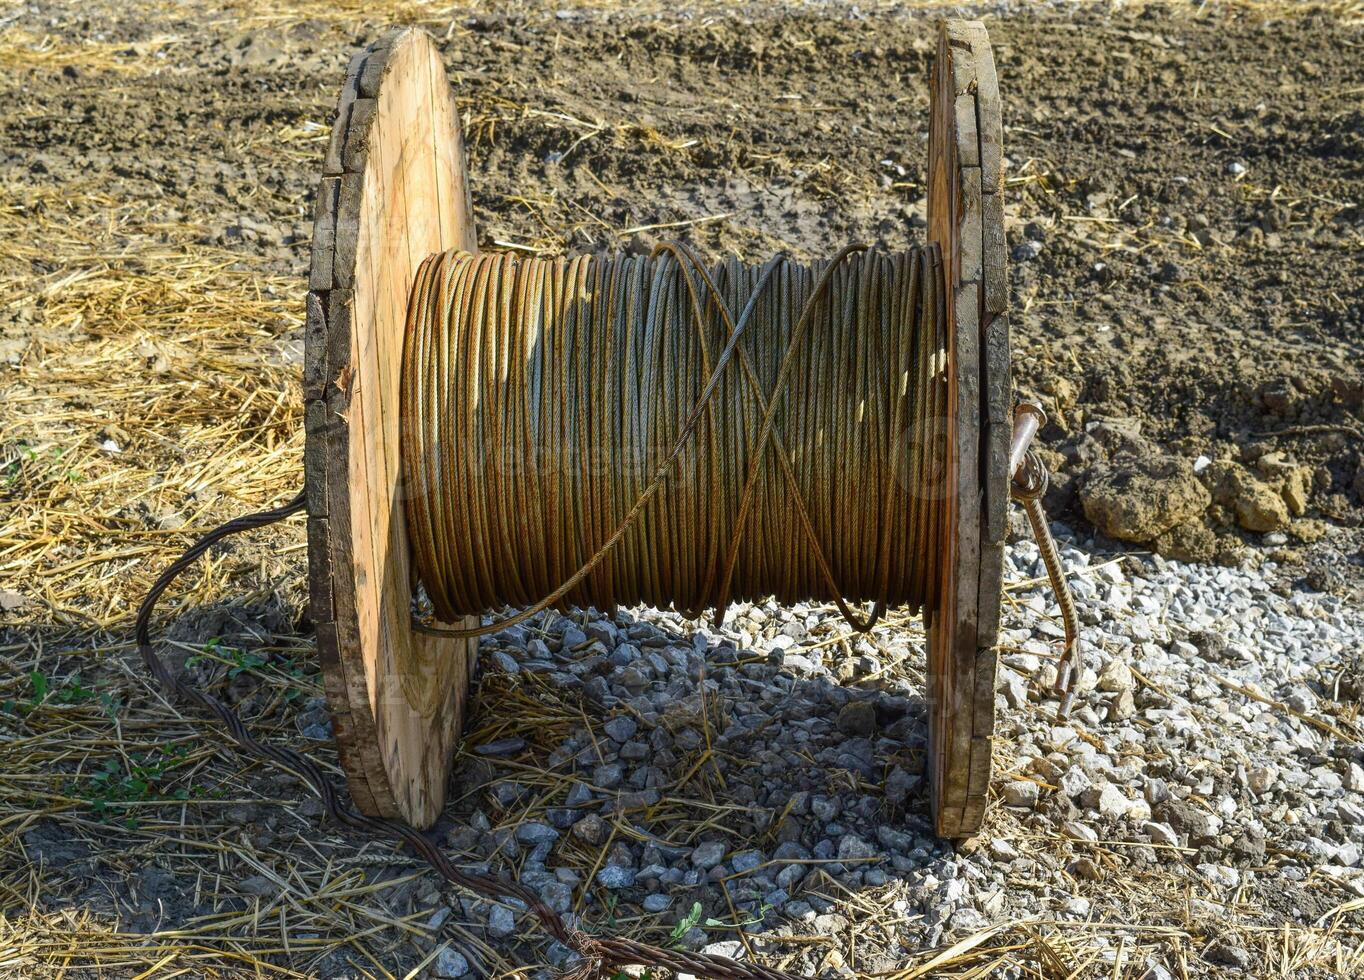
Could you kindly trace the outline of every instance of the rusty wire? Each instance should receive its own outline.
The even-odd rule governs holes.
[[[426,629],[443,635],[476,636],[507,627],[551,606],[673,605],[691,617],[713,608],[718,619],[733,599],[830,600],[859,631],[871,628],[889,604],[917,611],[934,604],[940,573],[931,546],[945,509],[946,331],[937,247],[892,254],[850,246],[828,261],[805,266],[780,256],[759,267],[724,261],[708,271],[683,245],[661,245],[653,255],[546,259],[453,251],[428,258],[418,272],[409,307],[401,402],[406,510],[417,570],[438,619],[448,622],[513,605],[523,612],[467,630]],[[859,615],[843,597],[870,599],[871,611]]]
[[[934,600],[938,571],[925,545],[941,517],[946,368],[940,261],[935,246],[892,256],[848,246],[828,262],[808,268],[778,257],[759,268],[728,262],[708,272],[684,245],[662,245],[648,259],[526,261],[448,252],[424,262],[413,291],[405,356],[403,420],[408,512],[419,569],[441,619],[512,603],[527,606],[516,621],[557,603],[675,602],[689,611],[726,608],[733,579],[741,594],[829,597],[858,628],[870,628],[888,603],[922,607]],[[791,974],[723,957],[586,934],[570,926],[529,888],[513,880],[463,872],[425,835],[403,822],[367,816],[347,804],[318,765],[292,749],[256,740],[233,710],[169,669],[152,648],[149,629],[156,602],[177,576],[221,538],[286,519],[305,505],[302,493],[280,508],[232,520],[207,533],[157,579],[137,612],[136,635],[142,659],[159,684],[215,716],[242,750],[294,772],[319,795],[329,816],[347,827],[386,835],[409,846],[450,883],[488,899],[524,903],[551,936],[583,957],[571,978],[589,980],[610,967],[641,963],[719,980],[790,980]],[[863,619],[845,604],[844,594],[871,595],[872,611]],[[794,374],[805,396],[784,399],[783,389]],[[439,631],[473,636],[508,626],[506,619],[473,631]],[[743,375],[725,377],[735,355]],[[649,507],[666,484],[675,492]],[[751,330],[752,350],[739,343]]]
[[[1057,666],[1057,676],[1053,689],[1061,698],[1057,713],[1059,719],[1068,718],[1075,696],[1075,685],[1084,668],[1083,655],[1079,634],[1078,618],[1062,563],[1042,502],[1049,485],[1049,473],[1040,456],[1033,450],[1027,450],[1011,479],[1011,496],[1022,503],[1062,615],[1065,645]]]

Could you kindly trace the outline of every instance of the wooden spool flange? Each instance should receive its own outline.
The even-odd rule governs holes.
[[[460,731],[476,643],[414,634],[409,617],[413,578],[403,507],[397,401],[407,299],[416,266],[431,252],[477,247],[456,112],[435,43],[420,29],[391,33],[351,61],[318,195],[306,331],[307,473],[312,608],[338,749],[355,802],[364,812],[430,826],[443,806],[450,757]],[[952,21],[941,26],[932,89],[929,155],[929,235],[942,251],[950,350],[947,521],[939,608],[929,615],[930,778],[937,829],[944,836],[966,836],[979,828],[988,792],[994,713],[995,652],[1006,516],[1010,394],[1000,104],[989,40],[981,23]]]
[[[432,824],[443,807],[452,752],[460,734],[476,642],[419,635],[411,631],[412,570],[401,484],[398,397],[408,295],[417,265],[433,251],[477,247],[457,112],[436,44],[424,30],[406,29],[390,33],[360,53],[349,65],[317,200],[305,337],[306,466],[312,611],[338,750],[355,804],[369,815],[402,818],[421,828]]]
[[[1008,453],[1011,434],[1006,250],[1003,229],[1002,129],[998,84],[987,32],[979,21],[949,21],[941,25],[931,87],[928,218],[930,237],[942,250],[950,348],[947,541],[942,556],[943,579],[940,605],[929,621],[929,768],[936,827],[941,836],[964,837],[979,830],[988,797],[994,723],[994,698],[1003,556],[1009,494]]]

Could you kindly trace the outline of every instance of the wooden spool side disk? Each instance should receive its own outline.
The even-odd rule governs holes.
[[[444,803],[450,760],[460,733],[476,642],[414,634],[409,621],[413,574],[403,506],[398,400],[408,295],[417,265],[429,254],[455,247],[474,250],[476,242],[456,109],[436,44],[424,31],[408,29],[390,33],[355,57],[347,74],[318,192],[305,340],[306,469],[312,611],[338,750],[356,805],[370,815],[402,818],[421,828],[434,822]]]
[[[1011,432],[1006,257],[1003,230],[1002,128],[998,87],[988,35],[980,21],[948,21],[941,26],[932,82],[929,154],[928,236],[942,247],[949,342],[948,518],[941,600],[929,624],[930,774],[937,833],[962,838],[979,830],[988,797],[994,723],[994,692],[1002,565],[1009,493],[1007,458]]]

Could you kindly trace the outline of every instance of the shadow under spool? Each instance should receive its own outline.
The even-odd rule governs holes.
[[[411,471],[422,452],[405,462],[404,351],[410,338],[409,299],[425,262],[450,250],[478,251],[457,112],[436,43],[421,29],[393,31],[355,57],[348,71],[318,191],[305,344],[306,451],[311,605],[338,749],[356,805],[365,812],[430,826],[444,804],[451,754],[460,734],[476,642],[464,637],[421,633],[411,620],[414,586],[454,567],[422,549],[438,539],[420,528],[424,504],[441,504],[440,492]],[[944,490],[924,528],[885,526],[893,549],[932,553],[933,582],[918,592],[903,586],[913,575],[876,579],[851,555],[834,581],[860,598],[923,605],[929,630],[930,738],[927,765],[937,829],[944,836],[967,836],[979,827],[988,794],[998,620],[1011,425],[1000,106],[988,36],[978,21],[941,24],[931,83],[927,238],[939,257],[932,279],[940,293],[941,371],[937,467]],[[518,588],[469,588],[458,601],[431,589],[444,629],[476,630],[480,619],[462,614],[544,597],[542,571],[572,572],[621,510],[628,493],[592,512],[590,534],[541,536],[531,551],[509,552],[498,580]],[[684,594],[669,595],[658,580],[622,591],[620,569],[607,573],[604,559],[564,601],[678,602],[692,612],[725,602],[724,589],[707,590],[703,574],[688,575]],[[808,575],[791,574],[802,538],[778,536],[795,550],[784,574],[769,553],[744,553],[741,534],[733,594],[841,599]],[[674,548],[670,556],[702,570],[735,537],[720,526],[715,547]],[[782,416],[805,409],[791,400],[826,398],[837,374],[825,374],[814,386],[788,386]],[[771,359],[782,338],[778,330],[750,354]],[[730,467],[750,458],[722,440]],[[600,486],[575,500],[584,507],[603,496]],[[740,277],[754,273],[734,263],[718,275]],[[821,543],[835,554],[839,536],[824,532]],[[696,458],[688,458],[693,472],[711,478]],[[660,450],[639,454],[646,470]],[[697,388],[678,386],[681,405]],[[740,373],[730,364],[727,384],[736,384]],[[488,459],[465,459],[489,473]],[[731,492],[745,480],[725,478]],[[768,473],[764,487],[783,486]]]

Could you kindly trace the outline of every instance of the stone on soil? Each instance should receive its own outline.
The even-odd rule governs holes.
[[[1177,525],[1199,518],[1212,499],[1185,459],[1159,455],[1150,457],[1124,456],[1118,461],[1101,464],[1092,471],[1080,493],[1085,516],[1104,533],[1116,539],[1135,542],[1149,542]]]

